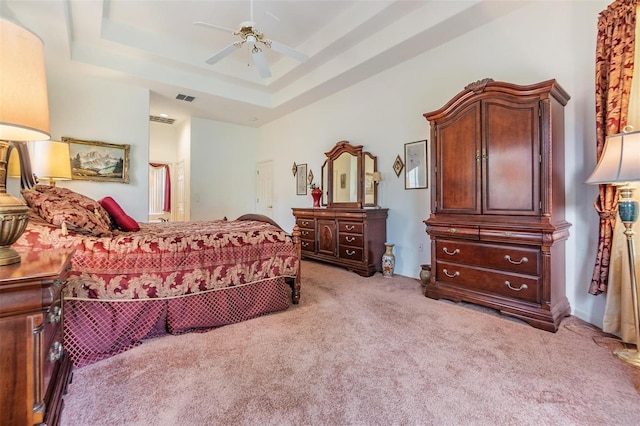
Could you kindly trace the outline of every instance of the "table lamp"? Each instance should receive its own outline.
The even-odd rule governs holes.
[[[49,115],[43,44],[42,40],[30,31],[2,17],[0,21],[0,58],[2,58],[0,69],[0,265],[7,265],[20,262],[20,255],[10,247],[24,231],[28,222],[28,208],[24,202],[6,192],[7,165],[11,151],[17,147],[18,153],[27,152],[18,146],[26,141],[49,139]]]
[[[55,186],[57,180],[71,180],[71,173],[69,143],[51,140],[33,142],[32,147],[31,158],[32,170],[40,184],[45,179],[50,186]]]

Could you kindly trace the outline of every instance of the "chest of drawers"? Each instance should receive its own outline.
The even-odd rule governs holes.
[[[381,269],[381,258],[384,251],[384,245],[386,237],[386,220],[388,213],[388,209],[354,209],[338,208],[304,209],[294,208],[293,213],[301,232],[301,245],[303,258],[315,259],[342,266],[364,276],[370,276]]]
[[[62,397],[71,374],[71,363],[63,348],[63,315],[62,292],[69,273],[72,250],[47,250],[49,251],[23,253],[21,263],[0,267],[0,372],[0,425],[58,424],[63,403]]]

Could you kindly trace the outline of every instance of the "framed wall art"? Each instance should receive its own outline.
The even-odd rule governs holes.
[[[67,137],[62,137],[62,141],[69,144],[71,170],[73,180],[85,180],[129,183],[129,165],[130,145],[126,144],[117,144],[95,141],[80,140]]]
[[[427,188],[428,184],[427,179],[427,140],[405,143],[405,159],[404,163],[405,169],[405,189],[414,189]]]
[[[398,154],[393,164],[393,169],[397,177],[399,177],[404,167],[404,164],[402,160]]]
[[[307,195],[307,164],[298,164],[296,167],[297,171],[296,172],[296,195]]]

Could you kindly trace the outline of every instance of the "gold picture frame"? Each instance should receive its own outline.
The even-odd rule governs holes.
[[[73,180],[82,180],[129,183],[129,170],[130,144],[116,144],[97,141],[80,140],[63,136],[61,141],[69,143],[70,159]]]

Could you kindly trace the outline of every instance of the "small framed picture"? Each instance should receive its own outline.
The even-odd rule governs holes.
[[[427,140],[405,143],[405,159],[404,163],[405,169],[405,189],[414,189],[427,188],[428,184],[427,179]]]
[[[72,179],[77,180],[84,180],[129,183],[129,161],[130,145],[126,144],[116,144],[97,141],[80,140],[67,137],[62,137],[62,142],[69,143],[70,158],[70,162],[72,173]]]
[[[296,177],[296,195],[307,195],[307,164],[298,164],[296,167],[297,170],[295,175]]]

